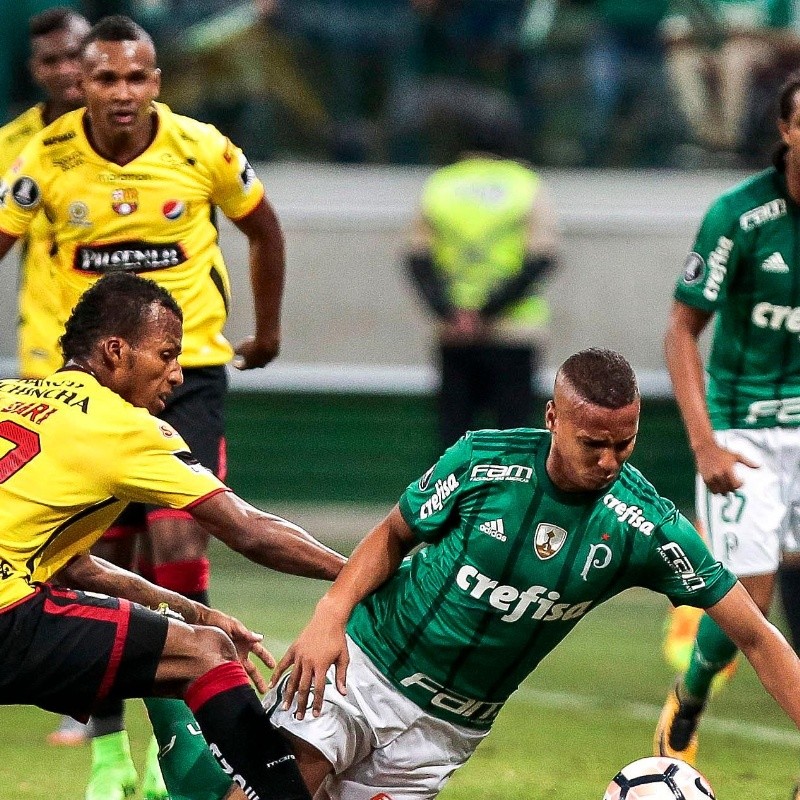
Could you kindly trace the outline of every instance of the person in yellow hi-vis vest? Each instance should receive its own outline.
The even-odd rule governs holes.
[[[560,235],[548,192],[540,176],[526,164],[485,153],[469,153],[456,163],[437,170],[425,184],[407,258],[408,269],[428,307],[436,315],[440,378],[439,417],[441,438],[445,447],[455,442],[464,432],[477,426],[479,412],[491,414],[491,425],[504,429],[530,425],[533,406],[532,378],[539,364],[550,316],[547,302],[539,293],[541,280],[557,265]]]

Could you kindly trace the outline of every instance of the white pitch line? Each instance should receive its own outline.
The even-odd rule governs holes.
[[[766,726],[744,721],[705,715],[702,722],[703,730],[715,732],[758,743],[781,745],[796,747],[800,744],[800,734],[796,731]],[[599,697],[560,692],[546,691],[523,686],[513,696],[524,702],[542,707],[569,710],[593,710],[608,709],[609,701]],[[650,721],[655,725],[662,708],[650,704],[629,702],[622,702],[614,706],[616,712],[633,719]]]

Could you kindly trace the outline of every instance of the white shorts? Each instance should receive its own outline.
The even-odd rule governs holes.
[[[293,717],[295,705],[287,712],[280,707],[280,695],[284,680],[265,697],[263,702],[268,711],[275,707],[270,719],[274,727],[285,729],[320,751],[335,769],[315,796],[315,800],[427,800],[437,795],[453,772],[467,761],[488,731],[471,729],[446,722],[426,713],[394,688],[353,641],[348,637],[350,662],[347,673],[347,696],[342,696],[335,687],[332,666],[329,672],[321,714],[316,719],[309,714],[301,721]]]
[[[696,481],[696,509],[698,518],[705,528],[713,554],[737,576],[744,577],[774,573],[780,564],[782,553],[800,549],[800,427],[787,428],[745,429],[714,431],[715,439],[721,446],[745,456],[761,466],[755,470],[738,463],[736,470],[743,484],[736,492],[723,495],[710,493],[698,474]]]

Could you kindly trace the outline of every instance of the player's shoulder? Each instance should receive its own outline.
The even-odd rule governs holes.
[[[523,453],[533,456],[542,440],[550,436],[546,430],[521,427],[510,429],[486,429],[468,432],[462,439],[470,445],[474,457],[483,457],[490,454],[495,455],[506,454],[510,455]]]
[[[630,527],[649,535],[658,526],[664,522],[677,516],[678,512],[673,502],[662,496],[640,471],[626,462],[617,479],[601,498],[602,505],[615,515],[620,522],[624,522]]]
[[[43,104],[40,103],[28,109],[12,120],[0,127],[0,146],[3,150],[3,155],[8,148],[20,149],[35,135],[45,127],[42,116]]]
[[[164,126],[165,131],[169,136],[200,152],[209,145],[220,145],[228,140],[214,125],[174,112],[168,105],[161,103],[154,103],[159,119],[159,123]]]
[[[787,209],[785,184],[780,173],[772,167],[746,178],[721,194],[709,209],[709,214],[721,214],[727,216],[745,231],[753,229],[763,222],[784,215]]]

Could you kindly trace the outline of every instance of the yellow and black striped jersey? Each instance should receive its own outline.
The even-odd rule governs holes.
[[[185,509],[227,487],[194,460],[181,436],[167,423],[132,405],[84,371],[63,369],[42,380],[0,380],[0,609],[33,593],[35,583],[48,580],[78,554],[86,553],[130,501]]]
[[[58,295],[53,284],[53,266],[50,256],[52,237],[50,226],[44,214],[40,212],[35,217],[22,244],[20,287],[18,301],[19,314],[18,347],[19,372],[24,377],[44,377],[57,369],[62,363],[58,342],[61,331],[58,313]],[[20,153],[30,140],[45,127],[43,119],[44,104],[40,103],[26,111],[0,129],[0,175],[5,174],[13,165]]]
[[[16,236],[23,235],[41,208],[53,227],[63,323],[82,292],[104,273],[120,268],[144,274],[171,291],[184,313],[183,367],[223,365],[233,354],[222,332],[230,299],[230,282],[220,249],[214,215],[216,206],[234,221],[249,214],[263,197],[264,189],[242,152],[214,127],[173,113],[166,105],[154,103],[158,124],[155,139],[141,155],[123,167],[106,160],[94,150],[85,132],[83,109],[63,115],[25,147],[5,176],[0,191],[0,230]]]

